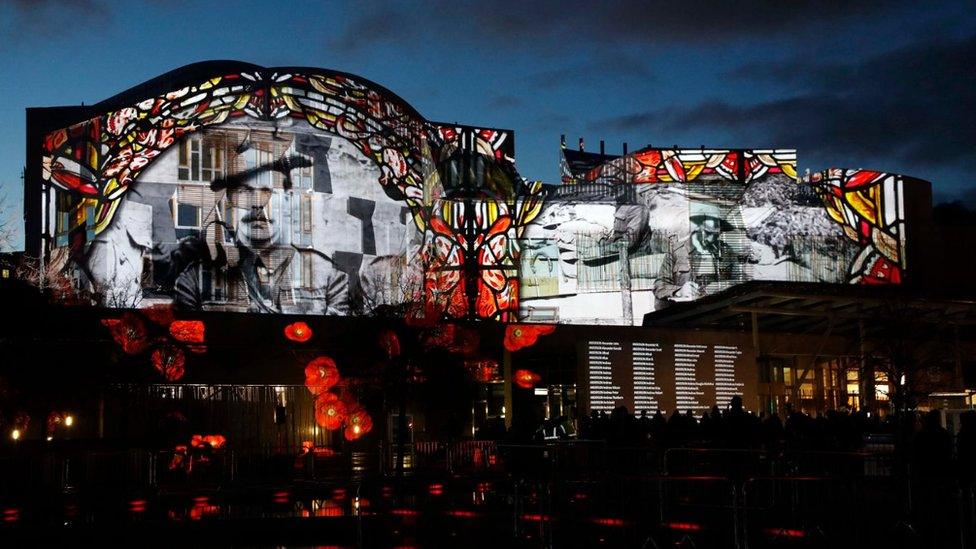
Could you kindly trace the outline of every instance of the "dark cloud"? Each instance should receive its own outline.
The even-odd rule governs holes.
[[[61,36],[75,35],[91,31],[91,25],[96,24],[100,27],[111,21],[111,13],[104,3],[96,0],[12,0],[7,6],[6,18],[0,10],[0,50],[9,50],[22,43],[38,39],[48,39]]]
[[[346,51],[365,49],[376,43],[396,43],[407,47],[433,41],[449,46],[460,42],[502,49],[523,49],[530,45],[564,53],[575,53],[580,44],[664,43],[721,45],[730,40],[750,39],[823,32],[825,25],[895,13],[910,4],[920,4],[911,0],[864,0],[857,2],[833,2],[810,0],[783,1],[779,0],[706,0],[694,2],[640,2],[613,0],[599,3],[577,0],[544,0],[532,2],[505,0],[491,2],[469,0],[451,1],[442,0],[407,8],[398,3],[362,3],[345,32],[332,45]]]
[[[515,95],[504,94],[500,95],[496,95],[489,100],[487,106],[496,109],[509,109],[522,106],[524,103],[523,99]]]
[[[777,76],[791,82],[792,93],[784,97],[750,104],[736,104],[719,100],[688,106],[640,111],[600,121],[592,126],[626,132],[663,133],[723,128],[739,142],[754,145],[795,146],[816,158],[859,158],[866,162],[884,162],[929,168],[957,165],[961,172],[976,169],[976,77],[976,34],[960,40],[937,39],[916,43],[857,62],[826,64],[807,64],[805,70],[792,77],[786,76],[797,67],[795,61],[746,67],[735,72],[734,78],[771,78]]]
[[[526,83],[538,90],[548,90],[565,87],[579,88],[593,86],[607,85],[611,82],[619,82],[625,80],[642,79],[646,84],[649,79],[656,79],[646,61],[624,54],[615,55],[600,55],[596,60],[561,66],[557,68],[540,71],[531,74],[526,77]]]

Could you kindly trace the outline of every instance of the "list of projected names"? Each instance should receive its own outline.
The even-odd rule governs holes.
[[[736,381],[735,370],[736,359],[744,353],[736,346],[716,345],[713,347],[714,353],[714,383],[716,404],[723,408],[730,401],[733,396],[742,395],[745,384]]]
[[[674,353],[675,400],[677,409],[698,411],[709,408],[704,399],[703,387],[711,385],[711,381],[700,380],[697,373],[699,360],[708,350],[708,345],[684,344],[674,344]]]
[[[591,410],[598,410],[611,411],[617,406],[624,404],[620,386],[615,384],[613,378],[613,366],[612,355],[622,350],[621,344],[617,342],[589,341],[587,350],[588,370],[589,402]]]
[[[655,368],[655,355],[663,351],[658,343],[645,343],[633,342],[632,347],[633,389],[633,412],[648,411],[652,413],[661,408],[660,401],[663,391],[657,383]]]
[[[715,405],[725,408],[736,394],[755,399],[755,368],[747,368],[748,362],[741,359],[744,352],[740,346],[725,344],[618,341],[586,341],[584,351],[589,410],[609,411],[619,406],[625,406],[633,413],[664,411],[691,411],[697,415]]]

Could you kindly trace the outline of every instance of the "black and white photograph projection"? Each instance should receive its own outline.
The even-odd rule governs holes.
[[[126,106],[106,106],[104,114],[44,135],[41,171],[49,215],[43,228],[47,270],[70,277],[78,300],[119,309],[175,304],[179,309],[352,316],[369,315],[379,307],[426,303],[446,318],[546,323],[635,325],[651,312],[718,293],[750,280],[872,284],[899,284],[907,267],[903,184],[901,176],[864,170],[830,170],[798,180],[795,149],[645,149],[623,156],[599,155],[599,161],[581,165],[573,151],[561,149],[562,182],[554,186],[522,178],[515,168],[514,131],[430,123],[394,94],[373,83],[337,73],[262,69],[220,76]]]
[[[159,156],[142,174],[116,215],[122,219],[94,238],[87,266],[98,287],[105,288],[109,305],[147,305],[172,302],[184,309],[211,309],[284,313],[344,315],[396,299],[397,283],[412,249],[414,253],[421,242],[404,203],[389,198],[378,183],[381,171],[346,140],[314,128],[304,122],[288,120],[274,124],[241,120],[196,132]]]

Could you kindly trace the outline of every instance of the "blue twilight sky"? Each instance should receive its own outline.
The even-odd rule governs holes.
[[[301,65],[335,69],[361,75],[393,90],[430,119],[515,129],[517,163],[522,176],[556,182],[559,135],[566,134],[571,147],[581,135],[591,151],[605,138],[609,152],[618,152],[625,141],[632,151],[646,144],[723,147],[797,147],[801,171],[831,166],[877,168],[932,180],[937,201],[960,200],[976,204],[976,39],[976,8],[971,0],[941,2],[892,0],[847,1],[719,0],[653,2],[481,1],[458,0],[426,3],[175,0],[1,0],[0,11],[0,195],[20,226],[25,107],[94,103],[178,66],[207,59],[233,59],[269,66]]]

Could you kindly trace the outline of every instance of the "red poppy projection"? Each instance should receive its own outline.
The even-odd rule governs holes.
[[[506,327],[504,341],[504,345],[506,349],[513,352],[534,345],[540,336],[553,333],[555,330],[555,325],[535,324],[511,324]]]
[[[514,381],[517,386],[524,389],[531,389],[541,380],[541,376],[530,370],[520,369],[515,371],[514,376]]]
[[[205,342],[205,325],[202,321],[184,320],[175,320],[169,326],[169,334],[176,340],[184,343],[195,344],[200,344]]]
[[[194,448],[199,448],[208,445],[214,449],[221,449],[226,443],[226,438],[222,435],[217,434],[211,435],[204,435],[194,434],[191,438],[190,445]]]
[[[328,430],[336,430],[341,428],[346,418],[346,405],[335,393],[325,392],[317,397],[315,401],[315,420],[318,425]]]
[[[320,356],[309,362],[305,369],[305,384],[308,390],[314,395],[320,395],[335,385],[340,380],[340,375],[337,367],[333,359],[324,356]]]
[[[286,338],[292,341],[300,343],[304,343],[310,340],[313,334],[311,328],[304,322],[299,321],[288,325],[284,329],[284,334]]]
[[[183,350],[178,347],[171,345],[166,345],[153,351],[151,358],[153,365],[163,376],[168,381],[176,381],[182,378],[185,372],[185,354]]]
[[[117,319],[102,319],[102,324],[108,328],[113,339],[127,354],[137,355],[153,348],[150,359],[155,369],[159,371],[167,381],[177,381],[183,377],[185,370],[186,350],[196,353],[206,352],[204,322],[195,320],[174,320],[172,307],[155,305],[137,312],[127,312]]]
[[[130,313],[124,313],[121,319],[103,319],[102,324],[108,327],[114,341],[119,344],[125,354],[139,354],[146,350],[149,344],[148,333],[144,321],[139,317]]]
[[[362,407],[357,407],[350,411],[346,423],[346,427],[344,431],[344,436],[346,440],[353,441],[358,439],[371,431],[373,424],[371,417]]]

